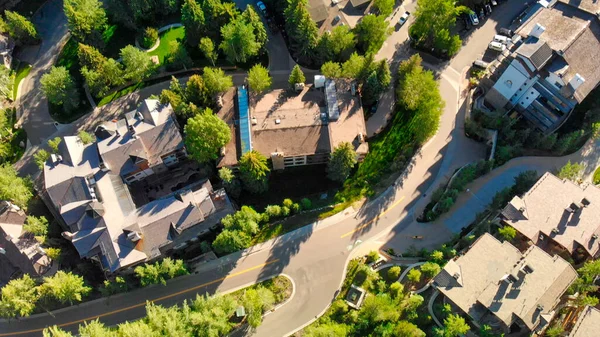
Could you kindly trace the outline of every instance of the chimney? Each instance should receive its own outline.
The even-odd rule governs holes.
[[[543,312],[544,308],[545,307],[541,304],[538,304],[537,306],[537,310],[541,312]]]
[[[571,86],[573,90],[577,90],[578,87],[582,85],[585,81],[585,80],[580,74],[576,73],[574,77],[569,81],[569,85]]]
[[[552,229],[551,232],[555,234],[558,234],[559,233],[559,229],[556,227]]]
[[[532,29],[529,35],[534,37],[539,38],[546,29],[546,28],[538,23],[536,23],[534,27]]]
[[[73,241],[72,240],[74,236],[74,234],[70,232],[66,231],[64,232],[63,233],[62,231],[61,236],[64,238],[69,241]]]
[[[586,207],[592,203],[588,200],[588,199],[584,197],[581,201],[581,204],[585,207]]]
[[[460,274],[457,272],[453,274],[453,278],[457,280],[460,278]]]

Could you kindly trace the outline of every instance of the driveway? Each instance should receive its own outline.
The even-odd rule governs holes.
[[[48,102],[41,90],[40,79],[42,75],[48,72],[58,57],[62,47],[68,38],[67,22],[62,9],[62,0],[50,0],[41,7],[32,19],[42,39],[41,45],[25,47],[19,54],[18,58],[32,65],[31,71],[27,77],[23,79],[17,100],[19,121],[23,126],[32,145],[40,144],[50,137],[56,130],[48,109]]]

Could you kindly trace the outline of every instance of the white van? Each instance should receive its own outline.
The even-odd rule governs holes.
[[[503,44],[502,43],[493,41],[488,46],[489,49],[501,52],[505,50],[506,48],[507,47]]]
[[[508,37],[501,35],[495,35],[493,39],[494,42],[498,42],[503,44],[507,44],[510,39]]]

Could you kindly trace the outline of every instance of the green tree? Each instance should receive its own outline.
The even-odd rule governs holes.
[[[449,32],[453,29],[457,16],[471,10],[464,6],[457,6],[455,1],[449,0],[417,0],[417,8],[414,14],[415,21],[411,27],[409,33],[418,45],[428,48],[434,47],[447,50],[449,56],[454,55],[450,52],[456,52],[457,42],[460,43],[460,39],[456,36],[452,36]]]
[[[398,74],[399,80],[396,92],[399,103],[404,108],[413,112],[408,125],[408,129],[412,134],[417,143],[422,143],[435,134],[439,126],[440,119],[444,106],[444,102],[441,97],[438,84],[435,79],[431,71],[425,71],[421,65],[421,59],[419,55],[414,55],[408,60],[402,62],[399,67]]]
[[[99,290],[102,294],[102,295],[106,297],[119,293],[126,292],[128,289],[127,283],[123,277],[118,276],[112,281],[108,280],[104,280],[103,285]]]
[[[444,332],[443,337],[454,337],[463,335],[467,333],[470,329],[469,325],[466,323],[465,319],[456,314],[450,314],[444,321],[444,326],[443,330]]]
[[[257,289],[247,289],[242,297],[241,302],[246,311],[246,318],[249,325],[253,328],[257,328],[262,322],[263,313],[271,308],[275,301],[273,293],[268,289],[259,286]]]
[[[142,46],[147,49],[149,49],[154,46],[154,45],[157,41],[159,38],[159,34],[157,29],[152,27],[147,27],[144,31],[142,43]]]
[[[35,42],[38,38],[38,34],[36,29],[34,25],[28,19],[21,15],[16,12],[5,10],[5,17],[4,26],[10,37],[14,39],[17,44],[29,44]]]
[[[188,274],[188,272],[183,260],[174,260],[168,257],[160,261],[153,264],[146,264],[138,266],[134,269],[135,274],[140,280],[141,286],[146,286],[152,284],[160,284],[166,285],[166,281],[175,277]]]
[[[235,323],[230,322],[230,318],[234,313],[238,305],[237,301],[230,296],[222,296],[218,295],[212,296],[207,295],[203,296],[197,295],[196,299],[192,302],[191,306],[193,310],[189,317],[189,321],[196,330],[197,336],[200,337],[226,336],[231,330]]]
[[[208,162],[218,158],[220,149],[231,140],[231,133],[227,124],[214,114],[210,108],[206,108],[204,112],[200,113],[188,120],[184,129],[185,135],[185,141],[188,152],[192,158],[201,162]]]
[[[421,272],[419,269],[413,268],[408,273],[407,278],[410,282],[417,283],[421,280]]]
[[[33,196],[33,186],[31,180],[28,178],[22,178],[17,175],[17,171],[10,165],[4,164],[0,166],[0,200],[11,200],[13,203],[22,208],[26,208],[29,201]]]
[[[41,170],[43,170],[45,164],[50,157],[50,154],[46,151],[47,150],[41,149],[36,152],[35,152],[33,156],[35,162],[40,169]]]
[[[58,137],[56,137],[47,141],[48,146],[51,148],[52,152],[52,153],[57,154],[59,153],[59,146],[62,141],[62,138]]]
[[[506,241],[512,241],[515,237],[516,235],[516,231],[513,227],[509,226],[504,226],[498,230],[499,235]]]
[[[248,5],[240,17],[246,22],[245,23],[249,25],[253,28],[253,32],[255,36],[256,42],[260,45],[260,49],[264,47],[268,39],[267,32],[262,20],[258,14],[254,9],[252,5]]]
[[[240,177],[245,189],[253,193],[264,193],[268,188],[268,181],[270,170],[267,164],[267,158],[257,151],[253,150],[248,152],[242,156],[239,162]]]
[[[176,306],[165,308],[150,302],[146,304],[146,311],[147,315],[146,320],[148,324],[157,335],[162,336],[183,336],[192,337],[192,328],[187,319],[189,317],[190,309],[185,301],[183,304],[181,310]]]
[[[356,79],[360,79],[361,74],[364,70],[365,66],[365,57],[361,56],[355,52],[351,54],[351,55],[347,61],[342,64],[342,76],[346,78]]]
[[[238,230],[243,232],[251,236],[257,233],[259,228],[259,224],[262,219],[262,216],[252,208],[248,206],[243,206],[240,210],[236,212],[232,215],[228,215],[224,217],[221,221],[225,229],[230,230]]]
[[[80,132],[79,130],[78,136],[81,141],[84,145],[90,144],[90,143],[94,142],[94,136],[89,133],[85,131],[81,130]]]
[[[329,61],[329,62],[324,63],[321,68],[321,73],[327,78],[337,78],[341,77],[342,72],[341,67],[339,63]]]
[[[272,82],[271,76],[269,74],[268,70],[260,64],[256,64],[249,70],[248,75],[248,83],[251,91],[255,93],[255,94],[259,94],[266,90],[271,86]]]
[[[432,260],[436,261],[437,262],[443,261],[444,257],[444,255],[442,251],[440,251],[436,250],[432,252],[430,256]]]
[[[563,335],[564,330],[561,324],[554,324],[553,326],[547,329],[544,335],[544,336],[549,337],[559,337]]]
[[[155,68],[150,56],[145,52],[133,46],[129,45],[121,49],[120,54],[125,70],[126,77],[134,82],[139,82],[148,77],[154,72]]]
[[[182,95],[184,96],[184,100],[200,106],[205,105],[208,101],[208,91],[203,78],[199,75],[192,75],[186,83],[185,91]]]
[[[225,74],[225,72],[220,68],[215,68],[205,67],[203,70],[203,76],[202,76],[208,95],[212,95],[219,94],[223,93],[233,86],[232,77]]]
[[[401,271],[401,267],[399,266],[393,266],[388,270],[387,275],[388,280],[393,281],[397,281],[400,275]]]
[[[232,170],[226,167],[222,167],[224,168],[219,169],[219,176],[223,183],[223,185],[229,195],[235,198],[239,197],[241,193],[241,185],[239,181],[235,176]]]
[[[436,263],[432,262],[427,262],[421,266],[421,270],[424,275],[428,278],[432,278],[438,274],[441,270],[441,266]]]
[[[257,55],[262,46],[259,42],[256,41],[256,36],[254,33],[254,27],[246,22],[240,17],[221,28],[222,41],[220,47],[229,61],[233,63],[244,63]]]
[[[82,66],[81,72],[92,94],[103,96],[113,87],[121,85],[125,82],[122,66],[121,64],[113,59],[110,59],[103,56],[96,48],[86,45],[80,43],[78,49],[78,56],[80,63]]]
[[[74,337],[72,334],[61,329],[58,326],[54,325],[56,326],[52,326],[44,328],[43,333],[43,337]]]
[[[194,0],[184,0],[183,6],[181,8],[181,19],[184,26],[186,27],[185,32],[185,38],[188,45],[193,46],[198,46],[200,39],[205,31],[205,24],[206,22],[203,10],[198,3]]]
[[[23,226],[23,230],[27,232],[31,233],[36,236],[46,236],[48,232],[48,220],[43,216],[37,217],[32,215],[26,216],[26,221]]]
[[[230,253],[249,247],[251,243],[251,237],[243,231],[225,229],[216,237],[212,244],[214,250],[219,254],[226,254]]]
[[[397,299],[398,299],[402,298],[404,289],[404,287],[400,282],[396,281],[391,284],[388,291],[392,297],[392,298]]]
[[[202,37],[199,42],[199,48],[207,60],[208,59],[212,64],[214,68],[215,66],[215,62],[217,61],[218,55],[213,42],[210,38],[206,37]]]
[[[387,22],[384,15],[377,16],[372,14],[370,14],[363,17],[363,18],[356,26],[354,30],[357,36],[357,47],[365,53],[377,53],[382,46],[386,39],[391,33],[392,30]]]
[[[138,320],[133,322],[127,322],[119,324],[118,329],[118,336],[121,337],[162,337],[151,328],[144,320]]]
[[[0,300],[0,304],[6,311],[9,317],[14,317],[18,316],[25,317],[30,315],[34,311],[36,303],[39,298],[39,293],[35,282],[27,273],[20,278],[10,280],[1,290],[2,299]]]
[[[308,0],[287,0],[287,6],[284,12],[285,22],[285,29],[290,39],[290,47],[294,53],[302,58],[305,58],[311,54],[317,42],[318,34],[318,29],[315,23],[312,19],[308,10],[309,7]]]
[[[44,93],[50,102],[51,103],[57,105],[62,105],[66,111],[71,111],[79,106],[79,96],[75,86],[75,84],[68,71],[65,67],[55,67],[53,66],[50,72],[43,75],[40,80],[41,88]]]
[[[101,2],[98,0],[64,0],[64,12],[67,18],[68,26],[71,33],[78,41],[88,41],[98,45],[102,39],[102,32],[104,31],[107,21],[106,14]]]
[[[176,40],[169,42],[169,52],[166,58],[167,67],[173,70],[186,69],[193,66],[192,60],[183,44]]]
[[[577,299],[576,303],[578,307],[582,307],[589,306],[594,307],[599,304],[599,300],[597,297],[588,295],[580,295]]]
[[[117,337],[117,332],[107,327],[97,319],[92,321],[83,323],[85,325],[80,325],[78,330],[79,336],[84,337]]]
[[[72,305],[74,301],[81,302],[83,297],[93,290],[90,287],[86,286],[82,277],[72,273],[59,270],[56,274],[50,277],[45,277],[44,282],[40,287],[40,291],[43,295],[57,300],[62,303],[69,303]]]
[[[566,179],[570,180],[574,182],[577,182],[580,177],[582,173],[584,168],[583,164],[579,163],[571,163],[571,161],[567,161],[569,162],[563,166],[557,174],[558,178],[562,179]]]
[[[6,98],[12,99],[13,87],[13,80],[11,76],[10,75],[10,71],[4,65],[0,65],[0,95],[4,96]]]
[[[399,337],[425,337],[426,335],[425,333],[414,324],[406,321],[399,321],[397,325],[394,328],[394,335],[392,336]]]
[[[398,306],[395,300],[391,298],[389,294],[383,294],[373,295],[369,294],[366,297],[359,313],[360,318],[365,321],[374,323],[387,321],[396,322],[400,316],[400,310],[398,310]]]
[[[373,7],[378,10],[380,15],[386,17],[393,13],[395,2],[395,0],[374,0],[373,3]]]
[[[350,335],[350,327],[344,324],[340,324],[333,321],[328,321],[323,323],[317,324],[312,324],[307,327],[306,328],[303,333],[303,336],[308,337],[345,337]]]
[[[291,73],[290,74],[288,82],[292,88],[297,84],[300,83],[304,83],[306,79],[305,78],[304,74],[299,66],[299,65],[296,64],[293,68]]]
[[[357,156],[355,151],[351,143],[347,142],[342,142],[336,147],[331,155],[327,170],[329,179],[339,182],[344,182],[350,174],[351,171],[357,162]]]

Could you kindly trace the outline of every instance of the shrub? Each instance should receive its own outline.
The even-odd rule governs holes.
[[[393,282],[389,287],[388,291],[391,297],[395,299],[398,298],[402,297],[403,291],[404,291],[404,287],[400,282],[396,281],[397,282]]]
[[[293,204],[294,204],[292,200],[288,198],[287,198],[283,200],[282,205],[282,206],[286,207],[291,208]]]
[[[152,27],[147,27],[144,32],[143,36],[143,40],[142,43],[144,48],[147,49],[151,48],[156,42],[158,40],[159,36],[158,30]]]
[[[431,278],[438,274],[441,270],[441,268],[437,263],[431,262],[427,262],[421,266],[421,271],[427,276],[425,277]]]
[[[296,203],[293,203],[291,207],[292,214],[293,213],[298,213],[301,209],[301,208],[300,204]]]
[[[282,210],[280,206],[278,205],[268,205],[265,210],[265,213],[271,218],[276,218],[282,215]]]
[[[377,261],[379,258],[379,253],[376,251],[371,251],[367,256],[367,263],[371,263]]]
[[[290,208],[286,206],[282,206],[284,207],[281,207],[281,216],[286,217],[290,215]]]
[[[387,275],[388,280],[393,281],[397,281],[400,275],[401,271],[401,267],[399,266],[393,266],[388,270]]]
[[[312,208],[312,204],[311,200],[307,198],[303,198],[300,203],[301,205],[302,210],[308,210]]]
[[[509,226],[504,226],[504,227],[498,230],[498,232],[503,239],[507,241],[510,241],[514,239],[516,235],[516,231],[513,227]]]
[[[61,249],[59,248],[50,247],[45,249],[47,257],[55,261],[60,261],[61,255]]]
[[[600,165],[595,171],[593,177],[593,183],[597,185],[600,184]]]
[[[408,273],[407,277],[410,282],[417,283],[421,280],[421,271],[415,268],[412,268]]]
[[[434,261],[442,261],[444,258],[444,253],[441,251],[436,250],[431,253],[430,258]]]

